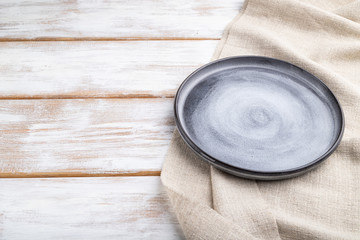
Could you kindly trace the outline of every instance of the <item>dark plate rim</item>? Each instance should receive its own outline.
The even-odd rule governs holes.
[[[316,167],[333,153],[339,145],[344,134],[345,120],[343,110],[338,100],[335,95],[323,81],[307,71],[289,62],[278,59],[263,56],[249,55],[244,56],[235,56],[223,58],[210,62],[193,71],[180,85],[176,93],[174,101],[174,108],[175,122],[181,136],[187,145],[200,157],[216,167],[232,174],[252,179],[267,180],[274,180],[287,178],[299,175],[308,171]],[[261,171],[255,171],[243,168],[235,167],[225,163],[220,160],[213,157],[195,144],[187,134],[182,126],[177,108],[180,94],[185,85],[192,79],[192,76],[209,66],[221,62],[236,59],[251,59],[249,58],[259,60],[266,60],[278,62],[297,68],[300,70],[305,72],[311,76],[316,80],[332,95],[341,114],[341,129],[334,143],[323,155],[307,164],[285,171],[275,171],[271,172]]]

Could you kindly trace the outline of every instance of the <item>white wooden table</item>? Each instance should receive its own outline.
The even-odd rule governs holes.
[[[182,0],[168,1],[162,0],[96,1],[0,0],[0,218],[0,239],[177,239],[183,236],[159,179],[161,167],[174,127],[172,108],[173,97],[177,88],[184,78],[196,68],[209,61],[223,30],[242,6],[242,0]]]

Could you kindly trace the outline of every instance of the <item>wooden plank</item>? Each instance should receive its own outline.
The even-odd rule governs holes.
[[[171,210],[168,200],[158,177],[137,177],[115,178],[109,177],[107,178],[61,178],[39,179],[0,179],[0,239],[7,239],[115,239],[182,239],[183,235],[175,217]]]
[[[160,98],[156,99],[127,99],[45,100],[0,100],[0,177],[82,176],[145,175],[159,175],[163,159],[174,129],[173,112],[173,99]]]
[[[161,96],[172,97],[180,83],[194,70],[201,65],[209,61],[218,41],[154,41],[92,42],[24,42],[0,43],[1,56],[0,61],[0,99],[46,98],[71,98],[110,97],[157,97]]]
[[[80,40],[97,39],[101,40],[116,39],[146,39],[153,38],[157,39],[182,38],[188,39],[219,38],[226,25],[237,13],[242,6],[243,0],[228,0],[224,1],[210,0],[196,0],[190,1],[186,0],[168,1],[163,0],[103,1],[58,1],[36,0],[32,1],[18,0],[3,0],[0,4],[0,37],[3,41],[32,39],[37,40]]]

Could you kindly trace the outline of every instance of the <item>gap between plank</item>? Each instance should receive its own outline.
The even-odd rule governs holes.
[[[111,96],[113,95],[97,97],[98,96],[68,96],[64,95],[44,96],[40,96],[37,95],[33,96],[28,96],[24,97],[20,96],[0,97],[0,101],[3,100],[39,100],[64,99],[62,100],[71,99],[73,100],[78,99],[146,99],[167,98],[173,98],[176,96],[173,94],[165,95],[159,96],[161,95],[141,94],[130,94],[126,95],[119,95]]]
[[[0,42],[39,42],[44,41],[42,42],[53,41],[194,41],[215,40],[220,40],[220,38],[200,38],[172,37],[118,37],[108,37],[110,38],[104,37],[78,37],[80,38],[74,37],[76,38],[68,37],[40,37],[36,38],[0,38]]]
[[[49,173],[45,172],[31,173],[20,173],[22,172],[14,173],[0,173],[0,178],[61,178],[82,177],[130,177],[151,176],[160,176],[161,172],[162,171],[140,171],[136,172],[130,172],[108,173],[96,173],[96,174],[77,172],[59,172]]]

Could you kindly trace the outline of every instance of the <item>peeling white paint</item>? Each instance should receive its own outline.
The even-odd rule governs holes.
[[[39,179],[0,179],[0,239],[7,239],[33,239],[106,239],[137,239],[141,238],[150,239],[182,239],[183,235],[175,217],[171,211],[167,197],[161,185],[159,177],[128,177],[124,178],[61,178]]]
[[[174,94],[179,84],[193,71],[199,66],[208,62],[215,47],[217,41],[207,40],[203,41],[154,41],[148,42],[144,41],[116,42],[42,42],[32,43],[30,48],[28,42],[22,43],[17,42],[9,43],[0,43],[1,54],[0,63],[1,74],[0,79],[0,96],[4,97],[61,96],[77,96],[100,97],[135,94],[147,94],[159,96]]]
[[[89,173],[99,173],[160,170],[166,150],[171,138],[174,127],[172,107],[173,99],[138,99],[78,100],[14,100],[0,101],[0,108],[10,117],[0,122],[0,128],[8,131],[0,139],[0,159],[0,171],[5,172],[22,172],[31,173],[42,172],[55,173],[59,171]]]
[[[8,0],[0,2],[0,21],[3,27],[0,37],[15,38],[60,37],[125,37],[129,38],[140,37],[170,37],[177,38],[181,37],[204,38],[220,37],[224,28],[241,8],[243,0],[229,0],[225,1],[209,0],[200,0],[188,1],[184,0],[170,1],[160,0],[106,1],[54,1],[50,2],[45,0],[27,1],[16,2]]]

